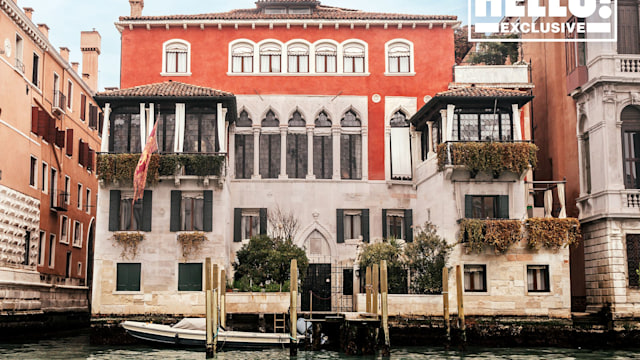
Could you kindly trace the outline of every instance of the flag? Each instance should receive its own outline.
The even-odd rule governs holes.
[[[144,190],[147,177],[147,173],[152,153],[158,150],[158,147],[156,137],[156,133],[158,122],[156,122],[148,138],[144,149],[141,155],[135,170],[133,179],[134,189],[134,193],[133,202],[143,198]]]

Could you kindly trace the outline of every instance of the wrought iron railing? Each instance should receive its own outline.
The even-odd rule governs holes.
[[[51,197],[51,209],[57,211],[67,211],[68,209],[69,193],[63,190],[59,190],[52,194]]]
[[[66,101],[66,97],[61,91],[57,90],[55,90],[53,96],[53,106],[55,111],[56,107],[60,111],[64,113],[65,111]]]

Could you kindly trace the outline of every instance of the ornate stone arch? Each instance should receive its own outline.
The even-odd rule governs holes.
[[[327,227],[326,227],[318,221],[317,212],[314,216],[314,221],[299,232],[294,241],[295,244],[300,247],[304,247],[305,243],[310,236],[316,231],[322,236],[323,236],[327,243],[329,248],[329,252],[332,259],[337,258],[338,252],[337,245],[335,239]],[[308,253],[311,249],[305,249]]]
[[[258,124],[261,124],[263,119],[266,118],[267,115],[269,111],[272,111],[277,119],[278,119],[280,125],[282,125],[284,121],[288,121],[288,119],[283,119],[279,111],[272,107],[273,106],[268,106],[263,112],[259,118],[259,119],[254,120],[254,124],[257,120]]]

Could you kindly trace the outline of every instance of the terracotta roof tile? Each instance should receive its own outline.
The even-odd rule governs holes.
[[[259,8],[230,10],[229,12],[187,15],[146,16],[134,17],[120,17],[120,21],[129,21],[138,20],[142,21],[183,20],[278,20],[276,19],[309,20],[406,20],[410,21],[441,20],[457,20],[457,16],[445,15],[427,15],[405,14],[366,12],[364,11],[319,5],[313,9],[312,14],[264,14]]]
[[[442,92],[436,94],[436,97],[528,97],[530,96],[527,92],[515,90],[502,89],[498,88],[482,87],[470,86]]]
[[[172,81],[166,81],[164,82],[145,85],[124,89],[100,92],[95,95],[98,97],[200,97],[204,96],[217,97],[230,97],[234,96],[232,93],[220,90],[192,85],[180,82]]]

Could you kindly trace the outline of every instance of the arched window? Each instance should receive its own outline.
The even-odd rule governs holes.
[[[164,44],[164,72],[168,74],[186,74],[190,72],[190,44],[183,40],[170,40]]]
[[[307,73],[309,70],[309,49],[307,45],[303,44],[293,44],[288,47],[288,73]]]
[[[393,179],[402,180],[406,180],[411,179],[411,157],[410,134],[410,126],[406,114],[401,111],[396,111],[390,120],[391,134],[390,142],[391,156],[391,175]]]
[[[322,44],[317,46],[315,51],[316,67],[316,73],[336,73],[336,65],[337,53],[336,46],[331,44]]]
[[[341,135],[340,149],[341,177],[343,179],[362,179],[362,134],[354,128],[361,128],[361,122],[357,115],[353,110],[349,110],[345,114],[341,121],[341,125],[344,129]],[[345,131],[348,129],[352,131]]]
[[[363,45],[354,43],[351,43],[344,46],[343,54],[344,60],[344,73],[363,73],[365,68],[365,49]]]
[[[640,189],[640,109],[631,105],[625,108],[621,114],[622,125],[624,169],[624,181],[626,189]]]
[[[249,73],[253,72],[253,58],[254,52],[253,45],[245,43],[241,43],[233,46],[232,53],[232,72],[237,73]]]
[[[259,172],[262,178],[277,178],[280,173],[281,145],[281,137],[279,131],[279,121],[272,110],[269,110],[261,123],[263,128],[260,135],[259,152]],[[267,128],[276,128],[272,130]]]
[[[406,73],[411,72],[411,50],[409,45],[404,43],[393,43],[388,46],[388,71],[391,73]]]
[[[240,134],[236,133],[235,138],[235,176],[239,179],[250,179],[253,173],[254,141],[254,137],[252,133],[245,133]],[[252,127],[252,121],[246,110],[242,110],[236,122],[236,128],[243,128]]]
[[[269,43],[263,44],[260,48],[260,72],[267,73],[277,73],[281,72],[281,53],[282,51],[280,45],[275,43]]]
[[[317,179],[331,179],[333,175],[333,145],[331,129],[330,130],[332,123],[325,111],[320,112],[320,113],[315,121],[315,126],[313,142],[313,173]]]
[[[289,127],[289,131],[287,135],[286,157],[287,171],[288,178],[305,178],[307,174],[308,164],[308,143],[306,131],[306,123],[299,111],[295,111],[288,123]]]

